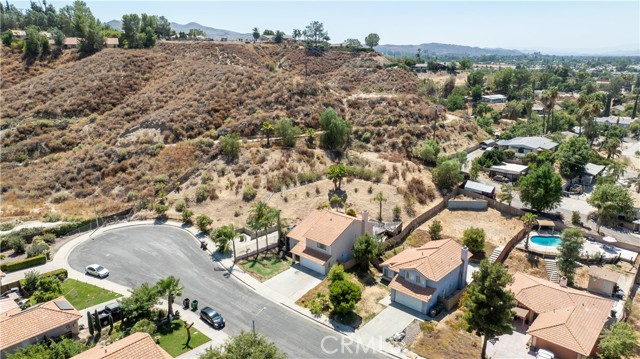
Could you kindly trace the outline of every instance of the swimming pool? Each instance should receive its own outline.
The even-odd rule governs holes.
[[[561,240],[559,236],[543,236],[535,235],[530,238],[530,242],[543,246],[558,247],[561,242]]]

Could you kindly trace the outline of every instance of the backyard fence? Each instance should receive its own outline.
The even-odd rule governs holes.
[[[523,228],[506,243],[504,248],[501,253],[497,257],[495,262],[502,263],[505,261],[511,251],[521,240],[525,238],[528,232],[526,228]]]
[[[470,210],[479,211],[487,209],[488,204],[486,200],[460,200],[452,199],[447,202],[447,208],[450,210]]]

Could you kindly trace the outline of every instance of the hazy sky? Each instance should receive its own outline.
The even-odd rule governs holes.
[[[86,1],[96,16],[104,22],[115,19],[120,19],[123,14],[133,12],[163,15],[173,22],[181,23],[196,22],[206,26],[246,33],[256,26],[260,29],[281,30],[289,34],[293,28],[302,28],[315,19],[323,22],[332,40],[337,42],[354,37],[362,40],[369,32],[376,32],[381,36],[381,44],[416,44],[434,42],[486,47],[530,49],[640,49],[640,1],[494,1],[411,1],[403,2],[381,1],[226,1],[111,1]],[[49,0],[58,8],[71,2]],[[11,2],[22,8],[27,6],[28,2]]]

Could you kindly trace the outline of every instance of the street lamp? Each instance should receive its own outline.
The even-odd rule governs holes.
[[[266,309],[266,307],[262,307],[254,316],[254,319],[252,321],[252,331],[254,338],[255,336],[255,319],[259,316],[262,311]]]

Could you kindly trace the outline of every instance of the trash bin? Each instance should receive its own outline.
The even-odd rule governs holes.
[[[190,300],[189,298],[185,298],[183,301],[183,308],[188,309],[190,305]]]
[[[191,303],[191,307],[192,311],[196,311],[198,308],[198,300],[192,300]]]

